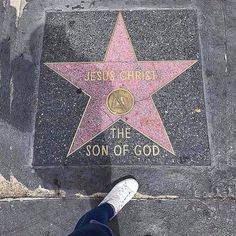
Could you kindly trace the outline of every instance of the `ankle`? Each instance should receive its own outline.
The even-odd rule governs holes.
[[[97,207],[102,208],[103,208],[105,212],[106,211],[108,213],[108,217],[110,221],[113,217],[114,219],[115,213],[115,209],[113,205],[107,202],[103,203]]]

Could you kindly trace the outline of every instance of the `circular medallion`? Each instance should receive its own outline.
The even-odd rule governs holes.
[[[108,95],[107,100],[107,104],[108,108],[113,114],[118,115],[123,115],[128,113],[133,108],[134,104],[134,100],[133,96],[128,90],[124,89],[118,89],[114,90]]]

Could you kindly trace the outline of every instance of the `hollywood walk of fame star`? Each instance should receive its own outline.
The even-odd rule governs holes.
[[[128,124],[156,143],[169,152],[175,155],[173,148],[160,116],[151,97],[153,94],[172,81],[194,64],[197,60],[143,61],[138,61],[135,53],[121,13],[119,12],[110,42],[108,46],[104,60],[100,62],[66,62],[44,63],[51,69],[75,86],[82,89],[90,98],[82,118],[78,127],[67,155],[70,155],[120,119]],[[137,73],[137,77],[127,77],[127,73]]]

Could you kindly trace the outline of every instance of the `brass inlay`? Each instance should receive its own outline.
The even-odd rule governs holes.
[[[114,90],[108,95],[107,100],[107,104],[108,108],[113,114],[118,115],[124,115],[128,113],[133,108],[134,104],[134,98],[133,96],[128,90],[124,89],[118,89]]]

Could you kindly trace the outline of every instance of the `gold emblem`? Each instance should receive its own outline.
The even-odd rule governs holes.
[[[134,100],[133,96],[128,90],[124,89],[118,89],[114,90],[108,95],[107,100],[107,104],[108,108],[113,114],[118,115],[123,115],[128,113],[133,108],[134,104]]]

